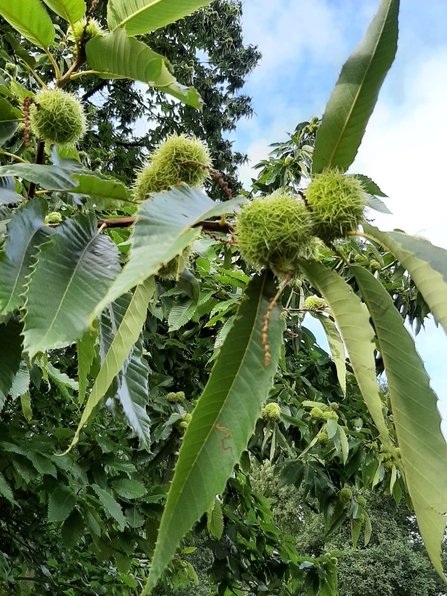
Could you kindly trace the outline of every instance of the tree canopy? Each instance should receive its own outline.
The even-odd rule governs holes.
[[[350,524],[352,541],[370,543],[374,530],[363,493],[379,488],[414,509],[422,539],[437,573],[442,574],[441,545],[445,529],[447,452],[433,391],[404,320],[421,325],[430,312],[446,330],[445,251],[402,231],[382,232],[368,223],[365,208],[386,209],[381,188],[364,174],[347,175],[396,51],[399,1],[383,0],[363,40],[346,61],[323,116],[304,123],[262,163],[249,200],[238,194],[236,171],[244,157],[233,152],[226,133],[251,112],[250,99],[238,93],[260,54],[242,41],[239,2],[187,0],[85,2],[77,0],[22,0],[20,4],[1,0],[2,34],[0,96],[0,208],[2,243],[0,258],[0,397],[2,433],[0,443],[0,585],[13,594],[163,594],[186,590],[206,573],[201,592],[225,595],[266,592],[284,596],[303,590],[308,594],[337,595],[337,562],[343,553],[335,540],[329,551],[303,553],[295,535],[284,533],[271,508],[271,500],[252,487],[253,471],[267,458],[283,484],[293,488],[322,516],[328,536]],[[318,318],[327,336],[331,355],[322,350],[305,324],[305,316]],[[384,372],[389,386],[385,392],[377,377]],[[147,129],[140,133],[141,119],[147,119]]]

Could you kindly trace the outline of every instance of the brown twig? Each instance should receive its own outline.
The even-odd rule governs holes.
[[[183,164],[192,163],[196,165],[202,169],[208,171],[211,175],[218,183],[229,200],[233,199],[232,198],[232,192],[227,183],[219,172],[209,166],[197,161],[193,160],[187,160],[181,163]]]

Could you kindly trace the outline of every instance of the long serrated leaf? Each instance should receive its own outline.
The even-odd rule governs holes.
[[[427,240],[421,237],[413,236],[398,231],[390,232],[383,232],[372,226],[364,223],[363,227],[367,237],[380,243],[395,256],[409,273],[437,320],[447,334],[447,250],[433,245]]]
[[[40,1],[41,0],[0,0],[0,15],[7,21],[24,37],[34,44],[42,48],[46,48],[53,43],[55,35],[55,31],[49,15]]]
[[[197,238],[200,232],[194,225],[207,218],[234,212],[239,209],[242,201],[238,199],[227,201],[217,205],[202,192],[182,184],[180,187],[152,195],[153,198],[142,203],[136,217],[136,222],[130,239],[131,249],[128,262],[103,300],[98,304],[91,317],[91,321],[109,304],[131,289],[159,271],[162,266],[170,261]]]
[[[441,417],[437,408],[437,397],[430,386],[428,376],[417,352],[412,337],[405,328],[402,318],[394,306],[392,298],[378,280],[367,270],[358,266],[352,266],[352,271],[371,315],[375,327],[381,354],[384,362],[388,385],[394,424],[399,444],[406,481],[416,515],[420,531],[429,555],[438,573],[443,576],[441,549],[446,523],[445,513],[447,509],[447,444],[441,432]]]
[[[96,354],[96,350],[97,332],[89,330],[77,341],[78,374],[78,379],[79,401],[82,406],[85,398],[87,388],[89,383],[88,378],[94,358]]]
[[[119,27],[124,27],[128,36],[144,34],[174,22],[187,15],[210,3],[212,0],[177,0],[174,2],[171,0],[110,0],[107,7],[107,16],[109,28],[113,30]]]
[[[96,484],[92,484],[91,486],[97,495],[106,512],[109,516],[114,518],[118,523],[122,529],[126,526],[126,521],[121,508],[117,502],[108,491],[100,487]]]
[[[140,339],[132,348],[129,356],[123,366],[122,370],[118,376],[118,381],[117,396],[121,404],[124,413],[130,425],[140,439],[142,446],[148,449],[150,445],[150,420],[147,413],[147,409],[149,390],[148,382],[149,370],[148,364],[143,356],[143,347]]]
[[[46,201],[42,198],[36,198],[17,210],[8,225],[8,234],[0,256],[0,314],[7,314],[23,305],[23,299],[21,295],[25,289],[26,279],[36,258],[37,248],[48,239],[52,230],[44,225],[44,221],[47,211]]]
[[[11,176],[24,179],[39,185],[48,190],[68,190],[76,186],[76,181],[70,177],[70,171],[67,171],[57,166],[51,165],[34,164],[26,163],[19,163],[0,167],[0,177]]]
[[[172,74],[169,63],[164,57],[150,49],[146,44],[128,36],[124,30],[120,28],[105,36],[98,36],[88,41],[86,45],[87,60],[97,76],[104,78],[125,78],[140,81],[170,94],[192,107],[201,108],[203,103],[198,94],[193,88],[180,85]]]
[[[58,486],[50,496],[48,508],[48,523],[65,521],[75,506],[77,499],[75,492],[67,486]]]
[[[334,322],[326,316],[319,314],[315,314],[321,323],[325,331],[331,353],[336,369],[339,382],[344,395],[346,395],[346,366],[344,345],[336,326]]]
[[[18,322],[11,318],[7,323],[0,324],[0,412],[3,407],[5,400],[13,385],[16,376],[20,368],[22,353],[22,336],[21,338],[22,326]]]
[[[389,450],[394,452],[394,447],[391,441],[386,423],[384,419],[380,388],[376,379],[374,351],[374,332],[369,322],[369,316],[367,310],[348,284],[336,273],[313,261],[306,261],[301,263],[302,268],[313,286],[317,288],[328,304],[330,308],[344,343],[362,395],[377,428],[380,433],[382,441]]]
[[[61,531],[62,540],[64,544],[67,548],[72,548],[78,543],[84,532],[84,518],[80,512],[76,508],[64,522]]]
[[[197,307],[197,305],[189,299],[186,299],[177,304],[173,306],[169,314],[168,320],[169,328],[169,332],[175,331],[179,329],[189,321],[193,316]]]
[[[377,197],[387,198],[387,196],[373,180],[367,176],[360,174],[354,174],[353,177],[361,181],[364,189],[368,194],[373,195]]]
[[[222,494],[226,482],[247,444],[271,387],[278,363],[284,325],[279,316],[280,310],[276,305],[271,311],[268,333],[271,356],[270,364],[266,367],[264,363],[264,349],[262,343],[262,329],[271,298],[275,295],[276,289],[271,272],[266,272],[253,278],[247,288],[245,297],[238,310],[237,323],[231,327],[204,391],[195,408],[183,441],[162,519],[149,578],[142,595],[150,592],[168,563],[183,536],[207,509],[216,494]]]
[[[0,473],[0,495],[1,495],[9,501],[13,503],[14,499],[12,491],[9,485],[4,477],[2,473]]]
[[[92,414],[95,407],[106,393],[115,377],[121,370],[132,347],[137,340],[147,316],[147,306],[155,290],[155,279],[151,278],[138,285],[126,309],[124,309],[118,322],[118,326],[113,331],[113,338],[106,350],[101,368],[98,374],[86,405],[79,424],[68,451],[77,443],[82,428]],[[140,439],[147,441],[146,429],[143,430]]]
[[[26,314],[24,318],[24,347],[32,358],[37,352],[67,346],[83,335],[88,327],[88,317],[98,302],[103,298],[119,271],[119,263],[118,252],[114,243],[107,236],[101,236],[97,229],[97,222],[92,214],[81,214],[72,219],[65,220],[51,237],[51,242],[42,246],[28,286],[26,297]]]
[[[86,6],[84,0],[43,0],[47,6],[62,18],[70,23],[71,25],[75,22],[81,19],[84,15],[86,10]]]
[[[347,170],[354,160],[363,137],[366,126],[375,106],[383,81],[394,59],[397,47],[399,0],[382,0],[377,13],[368,28],[363,39],[354,50],[343,67],[341,74],[328,103],[320,126],[317,133],[313,155],[313,173],[320,173],[326,168],[338,168],[343,172]]]

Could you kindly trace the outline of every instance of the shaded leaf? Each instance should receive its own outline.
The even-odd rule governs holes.
[[[120,28],[105,36],[98,36],[88,41],[86,45],[87,60],[97,76],[104,78],[125,78],[140,81],[170,94],[192,107],[201,108],[203,103],[199,95],[193,88],[180,85],[172,74],[169,62],[162,56],[153,51],[144,43],[127,36],[125,30]]]
[[[197,305],[189,299],[185,299],[174,305],[171,310],[168,317],[169,332],[175,331],[179,329],[189,321],[193,316],[197,307]]]
[[[79,401],[81,405],[84,401],[89,381],[88,376],[94,359],[96,354],[96,350],[97,332],[89,330],[77,341],[78,376],[78,381]]]
[[[386,290],[370,272],[358,266],[353,266],[352,270],[369,310],[375,327],[386,372],[394,423],[402,458],[406,481],[416,515],[420,531],[429,555],[438,573],[443,576],[441,557],[441,548],[446,524],[445,513],[447,509],[447,444],[441,432],[441,419],[437,406],[437,397],[430,387],[429,379],[422,362],[416,351],[413,339],[405,327],[402,318],[394,306],[393,301]]]
[[[112,481],[111,486],[116,493],[120,496],[126,499],[135,499],[140,498],[145,495],[147,491],[144,485],[140,482],[135,480],[125,479],[120,479]]]
[[[62,540],[64,544],[67,548],[72,548],[78,543],[84,532],[84,519],[80,512],[76,508],[64,522],[61,531]]]
[[[77,184],[70,176],[70,172],[63,169],[57,166],[25,163],[19,163],[0,167],[0,177],[8,176],[12,176],[32,182],[39,185],[48,190],[69,190]]]
[[[125,510],[125,517],[128,524],[131,528],[137,528],[142,526],[146,520],[145,516],[140,513],[137,507],[130,507]]]
[[[48,14],[40,0],[22,0],[18,1],[4,0],[0,0],[0,14],[24,37],[34,44],[42,48],[46,48],[53,43],[55,34],[54,27]]]
[[[381,437],[384,444],[390,451],[395,451],[390,439],[387,426],[384,417],[380,388],[376,379],[374,349],[374,333],[369,321],[369,316],[367,310],[354,293],[351,287],[336,273],[313,261],[301,262],[301,267],[314,287],[318,289],[328,304],[330,308],[344,343],[362,395]]]
[[[391,212],[383,201],[377,197],[372,195],[367,195],[367,206],[379,212],[387,214],[392,214],[392,212]]]
[[[24,345],[31,358],[39,351],[67,346],[80,337],[88,329],[88,317],[96,305],[104,296],[119,271],[118,252],[114,243],[107,237],[100,235],[97,229],[96,220],[92,214],[80,214],[74,219],[67,219],[60,225],[52,236],[52,241],[42,246],[26,294],[26,314],[24,320]]]
[[[313,173],[320,173],[326,168],[338,168],[343,172],[347,170],[354,160],[363,137],[366,126],[372,113],[385,77],[394,59],[397,47],[399,0],[382,0],[377,13],[368,28],[363,39],[353,51],[344,66],[328,103],[321,123],[317,133],[313,155]]]
[[[4,477],[2,473],[0,473],[0,495],[1,495],[9,501],[13,503],[14,499],[12,491],[9,485]]]
[[[65,521],[75,506],[77,499],[76,494],[69,487],[63,486],[58,486],[50,496],[48,510],[48,523],[57,522],[61,522]]]
[[[120,372],[133,346],[137,340],[147,316],[147,306],[155,290],[155,281],[151,278],[144,283],[137,286],[130,300],[127,296],[122,297],[120,301],[111,305],[106,314],[106,340],[102,355],[102,365],[96,379],[72,442],[67,451],[71,449],[77,442],[82,428],[92,414],[94,409],[107,392],[113,380]],[[146,445],[148,441],[149,421],[146,413],[146,420],[142,411],[139,403],[133,404],[134,416],[131,416],[131,406],[127,401],[123,404],[124,398],[122,394],[122,403],[134,429],[138,433],[140,440]]]
[[[380,243],[398,259],[403,267],[407,270],[439,323],[440,323],[447,334],[447,250],[434,246],[427,240],[421,237],[411,236],[401,232],[383,232],[372,226],[364,224],[365,235]]]
[[[0,205],[10,205],[19,203],[23,201],[24,197],[13,190],[4,187],[0,185]],[[0,181],[1,184],[1,178]]]
[[[271,314],[268,333],[271,355],[270,365],[265,367],[262,340],[262,330],[265,315],[276,290],[272,274],[266,272],[253,278],[246,289],[246,299],[242,301],[237,314],[238,324],[231,327],[204,391],[196,406],[184,437],[161,523],[149,579],[141,596],[150,592],[174,553],[182,537],[208,508],[210,502],[223,491],[227,480],[246,446],[261,412],[262,406],[268,395],[278,363],[284,325],[279,316],[279,307],[274,307]],[[203,474],[203,469],[213,469],[213,474]]]
[[[131,245],[129,260],[103,300],[98,304],[91,318],[95,317],[109,304],[131,289],[159,271],[162,266],[170,261],[197,238],[200,232],[194,225],[207,218],[237,211],[243,200],[236,199],[216,205],[210,198],[200,191],[183,184],[180,187],[152,195],[152,199],[143,202],[137,214],[136,222],[130,239]]]
[[[339,382],[344,395],[346,395],[346,363],[345,352],[342,340],[335,324],[329,317],[316,313],[316,316],[321,323],[325,331],[331,353],[336,369]]]
[[[41,197],[27,203],[16,211],[8,225],[8,234],[0,256],[0,314],[7,314],[22,306],[24,300],[21,295],[24,291],[26,282],[31,270],[31,266],[35,261],[38,247],[47,240],[53,231],[43,223],[47,212],[46,201]]]
[[[174,22],[187,15],[210,3],[212,0],[177,0],[175,3],[170,0],[134,0],[109,0],[107,8],[107,18],[109,27],[112,31],[118,27],[124,27],[128,36],[144,34]]]
[[[90,485],[97,495],[100,501],[109,517],[113,517],[118,523],[122,529],[125,527],[126,523],[121,507],[108,491],[99,487],[97,484]]]
[[[223,524],[223,515],[221,503],[215,498],[211,505],[207,511],[207,528],[210,533],[216,540],[220,540],[222,536],[224,527]]]
[[[0,324],[0,410],[2,409],[6,398],[12,387],[16,376],[20,368],[22,352],[22,339],[21,335],[22,329],[22,325],[12,318],[6,323]]]
[[[5,98],[0,98],[0,146],[1,146],[14,135],[17,129],[18,125],[18,119],[20,118],[20,114]]]

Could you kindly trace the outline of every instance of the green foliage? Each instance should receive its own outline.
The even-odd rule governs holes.
[[[316,117],[303,124],[262,163],[251,204],[241,197],[228,201],[229,190],[218,176],[219,193],[206,174],[210,163],[231,176],[244,157],[233,153],[226,134],[242,115],[251,114],[250,101],[237,93],[259,56],[253,47],[243,47],[240,25],[241,3],[221,0],[184,19],[182,26],[168,25],[206,2],[123,0],[94,3],[96,23],[82,0],[45,0],[57,23],[37,0],[11,5],[0,0],[0,13],[7,21],[0,60],[6,74],[0,104],[1,176],[0,337],[0,590],[17,594],[90,594],[181,593],[206,575],[202,592],[331,595],[338,594],[336,536],[349,520],[353,546],[373,541],[373,529],[363,494],[378,488],[413,505],[430,558],[441,573],[440,547],[445,524],[445,450],[434,395],[403,319],[420,326],[431,311],[445,325],[445,251],[401,232],[383,233],[364,223],[364,232],[357,231],[366,203],[383,210],[381,188],[366,176],[342,176],[353,160],[384,77],[395,55],[398,1],[384,0],[363,42],[346,64],[321,123]],[[259,463],[269,458],[287,493],[302,491],[292,535],[282,531],[274,504],[251,486]],[[45,97],[73,98],[62,89],[83,91],[75,106],[89,113],[87,132],[76,150],[71,123],[60,107],[53,112],[51,136],[36,124],[45,114]],[[308,506],[324,520],[325,546],[301,549],[297,536]],[[332,356],[321,349],[303,323],[305,315],[319,318],[327,335]],[[134,139],[133,123],[148,114],[148,134]],[[135,80],[147,83],[150,105],[134,85]],[[376,380],[382,371],[388,377],[389,393]],[[77,43],[65,43],[77,22]],[[93,98],[99,90],[107,94],[95,108]],[[152,150],[148,168],[134,178]],[[173,77],[170,58],[177,68],[180,83]],[[306,191],[300,183],[315,174]],[[208,65],[201,64],[201,52],[207,53]],[[29,137],[29,126],[42,140]]]

